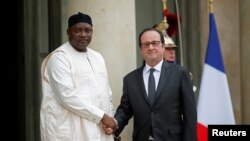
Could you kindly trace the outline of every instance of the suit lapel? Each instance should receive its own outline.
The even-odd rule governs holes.
[[[150,104],[146,91],[143,78],[143,70],[144,66],[143,66],[136,72],[138,73],[137,76],[138,77],[137,81],[139,88],[139,90],[142,92],[140,93],[146,102],[150,105]]]
[[[162,91],[167,82],[167,77],[169,76],[169,72],[168,70],[170,69],[168,69],[170,65],[165,61],[164,60],[162,65],[161,72],[161,73],[158,85],[157,90],[155,94],[154,103],[155,103]]]

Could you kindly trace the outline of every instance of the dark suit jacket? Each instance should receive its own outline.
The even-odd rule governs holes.
[[[196,104],[192,88],[192,84],[187,70],[180,66],[175,64],[163,61],[160,78],[155,96],[153,105],[150,105],[146,92],[143,80],[143,66],[126,75],[123,80],[123,93],[120,104],[117,109],[115,116],[116,120],[117,118],[119,128],[115,133],[115,135],[119,135],[123,129],[127,124],[130,118],[134,117],[133,141],[144,141],[148,140],[149,134],[151,127],[152,127],[154,135],[156,141],[196,141],[196,123],[197,121]]]

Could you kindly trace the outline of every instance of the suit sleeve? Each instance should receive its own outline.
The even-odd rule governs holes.
[[[196,103],[193,90],[192,89],[192,83],[189,74],[187,70],[183,70],[182,74],[181,85],[182,102],[183,118],[183,141],[196,141],[196,130],[197,118]]]
[[[124,127],[128,124],[128,122],[132,116],[132,111],[131,106],[129,100],[127,84],[126,78],[124,78],[123,81],[123,94],[121,98],[120,104],[117,109],[115,115],[115,119],[117,120],[118,124],[118,128],[114,134],[116,135],[114,136],[119,136],[119,134],[123,131]]]

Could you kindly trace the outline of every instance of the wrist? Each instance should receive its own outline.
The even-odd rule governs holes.
[[[114,141],[121,141],[121,137],[119,136],[115,136],[114,134]]]
[[[116,129],[118,129],[119,125],[118,127],[118,122],[117,121],[113,116],[113,120],[114,120],[116,125]]]

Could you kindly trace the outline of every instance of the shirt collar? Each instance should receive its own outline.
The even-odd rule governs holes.
[[[160,72],[161,70],[162,65],[163,61],[162,59],[158,64],[153,67],[154,69]],[[149,71],[151,68],[146,62],[145,68],[146,72],[150,72]]]

